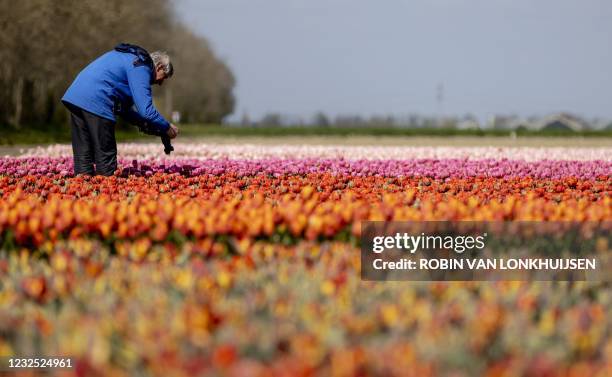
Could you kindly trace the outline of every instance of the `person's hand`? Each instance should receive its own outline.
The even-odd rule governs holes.
[[[170,124],[170,128],[168,129],[167,134],[170,139],[173,139],[178,135],[179,131],[177,127],[173,124]]]

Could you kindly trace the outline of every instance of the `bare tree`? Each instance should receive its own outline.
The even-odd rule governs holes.
[[[78,72],[92,60],[122,42],[139,44],[151,51],[160,49],[169,51],[175,63],[176,74],[170,82],[175,81],[169,88],[172,92],[166,93],[164,88],[157,94],[168,103],[164,107],[169,111],[179,110],[192,122],[219,121],[234,110],[234,98],[232,92],[235,83],[234,78],[226,65],[215,57],[204,38],[195,35],[177,21],[172,9],[170,0],[105,0],[64,0],[60,1],[32,0],[11,1],[0,0],[0,128],[9,124],[16,129],[25,123],[47,127],[62,121],[66,114],[59,100]]]

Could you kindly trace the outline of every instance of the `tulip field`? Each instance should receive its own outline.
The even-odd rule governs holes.
[[[612,147],[587,148],[327,146],[178,144],[172,157],[160,157],[160,144],[119,144],[119,168],[113,177],[73,176],[71,147],[60,145],[26,150],[22,155],[0,158],[0,355],[66,356],[75,359],[75,368],[53,373],[82,376],[389,376],[612,376],[612,286],[605,282],[368,282],[360,280],[360,224],[367,220],[612,221]],[[37,375],[24,370],[16,375]]]

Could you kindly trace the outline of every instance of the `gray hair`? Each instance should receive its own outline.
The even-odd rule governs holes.
[[[173,66],[167,53],[163,51],[154,51],[150,55],[155,67],[162,66],[163,70],[167,77],[171,77],[173,73]]]

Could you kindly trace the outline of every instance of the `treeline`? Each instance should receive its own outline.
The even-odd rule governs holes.
[[[60,0],[56,1],[40,0],[24,0],[16,1],[0,0],[0,127],[10,127],[18,129],[25,125],[51,128],[65,122],[67,113],[59,100],[78,72],[98,56],[111,49],[120,42],[139,44],[151,52],[155,50],[164,50],[170,54],[176,74],[160,88],[154,90],[157,107],[167,117],[173,111],[179,111],[183,121],[217,123],[234,110],[234,98],[232,92],[235,82],[234,77],[226,65],[215,57],[206,40],[194,34],[185,26],[179,22],[172,8],[171,0]]]
[[[414,114],[404,116],[382,115],[384,116],[376,115],[368,117],[357,115],[341,115],[333,117],[329,116],[322,112],[319,112],[310,117],[296,117],[285,115],[278,113],[269,113],[265,114],[258,119],[253,119],[246,114],[243,115],[241,119],[233,124],[234,126],[253,127],[299,127],[342,128],[440,128],[448,129],[455,128],[463,124],[471,123],[475,124],[479,121],[473,116],[469,115],[462,117],[431,117]]]
[[[508,116],[495,116],[485,122],[479,121],[474,115],[434,117],[412,114],[403,116],[387,115],[362,116],[358,115],[341,115],[332,117],[320,112],[310,117],[290,116],[277,113],[268,113],[255,120],[244,113],[241,119],[230,123],[233,127],[252,128],[314,128],[323,130],[327,128],[340,129],[365,129],[369,130],[388,129],[445,130],[495,130],[503,133],[507,131],[534,131],[544,127],[554,130],[558,128],[571,130],[574,126],[576,131],[597,131],[601,130],[612,131],[612,124],[610,120],[598,118],[587,120],[564,113],[552,114],[546,117],[536,117],[522,118],[514,115]]]

